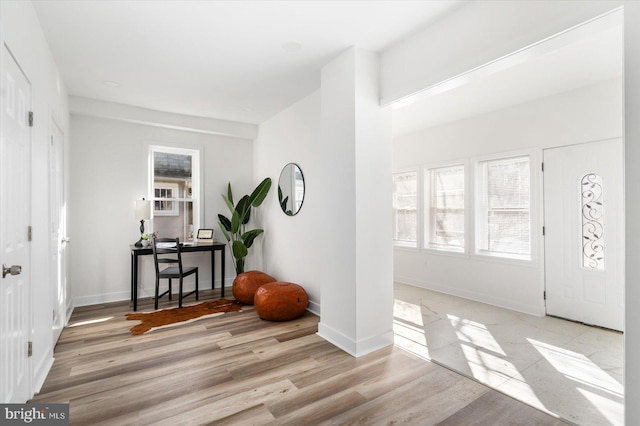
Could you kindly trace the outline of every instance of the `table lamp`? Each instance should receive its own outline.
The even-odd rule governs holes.
[[[141,237],[135,244],[136,247],[142,247],[142,234],[144,234],[144,221],[151,219],[151,201],[143,199],[141,200],[135,200],[135,216],[136,220],[140,220],[140,229]]]

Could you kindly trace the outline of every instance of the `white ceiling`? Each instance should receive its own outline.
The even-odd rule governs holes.
[[[623,37],[621,12],[615,12],[555,36],[501,59],[437,85],[394,105],[393,128],[395,136],[413,132],[426,128],[500,109],[621,77],[623,69]]]
[[[373,51],[380,51],[460,5],[459,1],[127,1],[37,1],[33,2],[45,34],[70,95],[126,104],[162,111],[252,123],[261,123],[301,98],[319,88],[321,67],[342,51],[354,45]],[[105,86],[104,81],[119,83],[118,87]]]
[[[34,1],[34,5],[70,95],[126,104],[161,111],[259,124],[320,87],[320,68],[348,47],[355,46],[379,52],[464,4],[462,0],[426,1],[167,1],[72,0],[68,1]],[[394,106],[394,134],[399,135],[608,80],[622,76],[622,46],[621,13],[612,13],[490,64],[430,88]],[[105,86],[105,82],[118,82],[118,87]]]

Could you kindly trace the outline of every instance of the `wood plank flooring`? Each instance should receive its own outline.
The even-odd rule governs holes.
[[[560,425],[565,423],[458,374],[391,346],[359,358],[353,358],[316,335],[319,318],[309,312],[296,321],[277,323],[262,321],[251,307],[232,313],[133,336],[128,331],[138,321],[126,321],[125,314],[131,312],[130,302],[115,303],[76,308],[55,349],[55,363],[40,392],[33,400],[40,403],[70,403],[71,425],[309,425],[316,424],[339,425],[379,425],[399,423],[421,425]],[[151,310],[153,305],[149,298],[139,303],[140,311]],[[217,296],[217,292],[203,292],[203,301]]]

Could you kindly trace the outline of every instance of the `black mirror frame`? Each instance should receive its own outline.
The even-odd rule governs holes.
[[[306,188],[306,184],[303,172],[298,164],[290,162],[283,167],[278,180],[278,203],[282,211],[288,216],[293,216],[297,215],[300,211],[304,203]],[[281,187],[281,182],[283,175],[285,171],[289,166],[293,166],[295,174],[299,173],[302,183],[302,199],[298,208],[294,211],[290,210],[286,210],[286,204],[289,200],[288,201],[289,196],[283,198]]]

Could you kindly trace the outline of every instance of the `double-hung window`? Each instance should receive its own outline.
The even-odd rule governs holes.
[[[426,203],[425,216],[425,247],[435,249],[464,252],[465,244],[465,168],[463,164],[444,167],[430,168],[425,169],[425,199]]]
[[[477,162],[478,180],[476,199],[476,249],[478,253],[503,257],[508,257],[522,259],[531,259],[530,180],[530,156],[518,156]]]
[[[150,162],[150,198],[153,203],[153,230],[161,237],[178,237],[182,241],[188,241],[193,240],[194,230],[199,229],[200,219],[199,210],[200,194],[200,150],[159,146],[150,146],[149,150]]]
[[[418,201],[417,196],[417,171],[408,171],[410,172],[395,173],[393,176],[393,226],[394,244],[402,246],[417,247],[418,226],[417,205]]]

